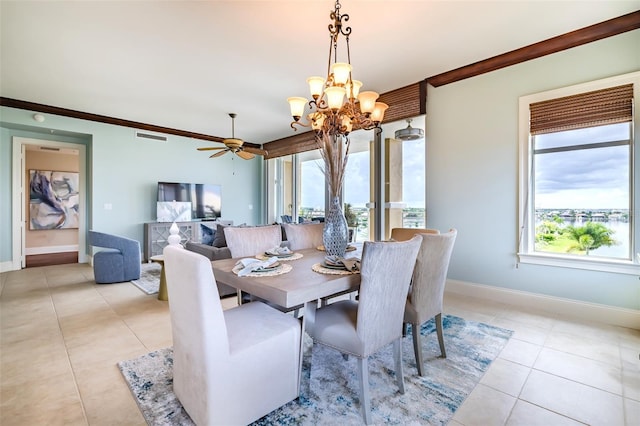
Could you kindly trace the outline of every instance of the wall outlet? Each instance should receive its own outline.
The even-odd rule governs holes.
[[[112,210],[112,204],[110,203],[105,203],[104,205],[104,209],[107,210]]]

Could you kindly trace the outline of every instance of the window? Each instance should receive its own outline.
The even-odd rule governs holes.
[[[629,273],[638,273],[635,258],[634,183],[634,91],[638,91],[639,73],[524,97],[520,99],[521,170],[520,177],[520,229],[519,254],[521,262]]]

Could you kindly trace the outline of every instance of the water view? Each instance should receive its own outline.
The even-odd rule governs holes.
[[[578,227],[584,226],[589,222],[596,223],[600,223],[612,232],[611,236],[616,244],[609,246],[604,245],[589,251],[589,256],[614,258],[623,259],[630,259],[630,244],[631,238],[630,234],[629,211],[621,209],[574,210],[568,209],[536,209],[536,237],[540,237],[540,225],[550,222],[557,224],[560,230],[569,226]],[[562,250],[554,250],[553,247],[546,247],[537,243],[536,250],[550,252],[558,252]]]

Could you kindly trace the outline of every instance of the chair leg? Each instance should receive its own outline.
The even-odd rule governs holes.
[[[398,386],[400,393],[405,394],[403,367],[402,362],[402,339],[400,338],[394,341],[393,344],[395,363],[395,372]]]
[[[420,328],[420,324],[412,324],[412,332],[414,351],[416,362],[417,367],[419,376],[423,376],[423,362],[421,345]]]
[[[406,337],[407,333],[408,325],[407,323],[403,323],[402,330],[402,337]]]
[[[442,316],[441,312],[435,316],[435,321],[438,338],[440,348],[442,357],[446,359],[446,354],[443,336]]]
[[[370,401],[369,389],[368,366],[368,358],[358,358],[358,373],[360,384],[360,399],[361,409],[364,420],[367,425],[371,424]]]

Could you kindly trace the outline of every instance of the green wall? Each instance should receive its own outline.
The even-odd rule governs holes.
[[[259,224],[262,216],[262,161],[260,157],[247,161],[230,154],[214,159],[209,159],[207,153],[197,151],[196,147],[211,146],[210,142],[169,135],[167,142],[150,141],[135,138],[135,129],[46,114],[46,122],[38,123],[31,118],[34,112],[12,108],[1,107],[0,115],[0,264],[10,261],[12,257],[11,228],[11,197],[12,137],[17,136],[87,144],[88,228],[126,236],[139,240],[143,246],[144,223],[156,220],[156,189],[158,181],[206,183],[222,185],[222,217],[238,223]],[[105,204],[112,204],[112,210],[105,210]]]
[[[449,272],[451,279],[631,309],[640,309],[640,285],[637,276],[554,267],[522,264],[515,268],[518,225],[518,101],[520,96],[640,70],[640,29],[617,36],[437,88],[428,87],[426,140],[427,146],[427,186],[428,226],[443,229],[455,227],[459,232]],[[635,197],[639,200],[640,183],[635,185]],[[640,215],[635,214],[636,224],[640,223]]]

